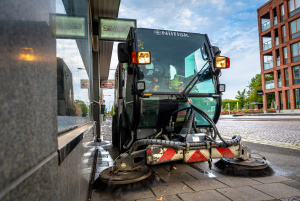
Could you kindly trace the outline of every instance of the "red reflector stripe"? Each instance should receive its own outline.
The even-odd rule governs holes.
[[[191,162],[204,161],[208,161],[208,159],[198,150],[196,150],[192,156],[191,156],[187,162]]]
[[[172,159],[172,158],[175,154],[176,153],[174,149],[168,148],[157,162],[159,163],[162,162],[166,162]]]
[[[235,156],[230,149],[226,148],[217,148],[217,149],[223,157],[230,157],[228,158],[232,157],[236,157]]]

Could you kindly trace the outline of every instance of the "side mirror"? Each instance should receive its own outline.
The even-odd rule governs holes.
[[[216,46],[212,46],[213,50],[214,56],[220,56],[221,52],[221,50]]]
[[[130,56],[129,52],[128,43],[119,43],[118,46],[118,57],[119,63],[129,63],[130,61]]]

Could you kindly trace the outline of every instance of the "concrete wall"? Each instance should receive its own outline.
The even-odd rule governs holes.
[[[16,1],[2,0],[0,4],[0,108],[0,132],[1,136],[0,145],[0,200],[84,200],[87,196],[87,185],[89,181],[90,174],[92,161],[88,159],[89,163],[83,163],[86,155],[85,140],[91,140],[94,131],[89,133],[72,151],[59,166],[58,154],[57,119],[57,83],[56,42],[49,26],[49,13],[55,13],[55,0],[20,0]]]

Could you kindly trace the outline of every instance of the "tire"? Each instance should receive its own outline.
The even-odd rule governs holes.
[[[119,133],[118,124],[118,119],[116,113],[114,116],[113,114],[112,123],[112,143],[114,147],[119,147],[119,135],[120,137]]]
[[[120,154],[126,151],[128,151],[123,148],[123,144],[128,143],[130,135],[129,129],[128,127],[124,127],[122,126],[126,125],[124,117],[124,115],[121,115],[119,121],[119,130],[118,135],[119,133],[118,139],[119,137],[119,144],[118,149],[119,147],[119,152]]]

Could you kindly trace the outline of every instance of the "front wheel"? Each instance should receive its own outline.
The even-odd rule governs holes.
[[[119,134],[120,130],[119,132],[118,119],[116,113],[114,116],[113,114],[112,123],[112,143],[114,147],[119,147],[119,136],[120,136]]]

